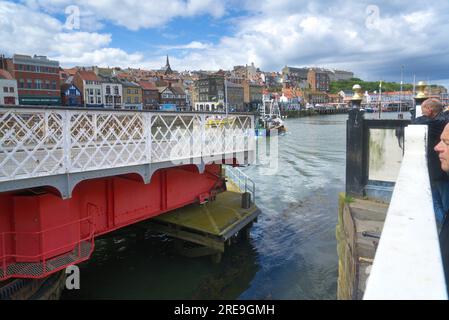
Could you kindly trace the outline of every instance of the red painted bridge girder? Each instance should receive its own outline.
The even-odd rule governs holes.
[[[83,181],[76,186],[72,198],[64,200],[52,189],[46,188],[17,192],[0,193],[0,281],[11,277],[26,278],[43,278],[68,266],[88,259],[92,251],[95,237],[190,204],[203,201],[226,189],[225,181],[221,174],[221,164],[207,165],[204,174],[199,173],[196,166],[190,165],[162,169],[153,174],[150,184],[144,184],[139,176],[133,174]]]

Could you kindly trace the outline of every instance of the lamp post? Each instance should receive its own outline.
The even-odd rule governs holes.
[[[353,109],[356,108],[360,109],[362,100],[363,100],[362,91],[362,89],[360,85],[356,84],[353,86],[353,90],[354,94],[351,100],[351,105]]]
[[[428,99],[427,95],[425,94],[425,90],[427,86],[427,85],[424,81],[420,81],[417,85],[417,94],[415,97],[416,110],[415,111],[415,118],[422,116],[422,110],[421,106],[424,101]]]

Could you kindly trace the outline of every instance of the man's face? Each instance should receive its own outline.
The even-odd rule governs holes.
[[[435,146],[434,150],[439,154],[439,157],[441,164],[442,171],[449,172],[449,123],[445,128],[441,136],[441,140],[440,143]]]

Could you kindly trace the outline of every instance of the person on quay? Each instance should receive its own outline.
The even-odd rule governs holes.
[[[449,219],[445,219],[441,228],[439,235],[440,248],[445,275],[447,287],[449,288]],[[444,129],[442,133],[440,138],[440,142],[436,145],[434,150],[436,151],[439,157],[441,168],[446,174],[449,174],[449,124],[447,124]]]
[[[438,99],[427,99],[421,106],[423,116],[416,118],[413,122],[413,124],[423,124],[428,125],[428,145],[427,156],[430,182],[432,191],[433,203],[439,230],[443,224],[449,209],[449,175],[442,169],[438,152],[435,147],[440,141],[440,137],[442,134],[445,127],[449,122],[449,113],[443,112],[444,106]]]

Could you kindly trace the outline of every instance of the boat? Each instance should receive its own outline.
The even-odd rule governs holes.
[[[259,136],[265,135],[266,136],[270,136],[273,130],[279,134],[287,133],[287,129],[281,116],[279,106],[276,101],[272,99],[270,100],[263,100],[263,102],[259,109],[259,118],[258,125],[256,129],[256,135]]]
[[[235,117],[224,117],[217,116],[209,118],[206,122],[206,127],[212,128],[223,127],[227,125],[231,125],[235,121]]]

